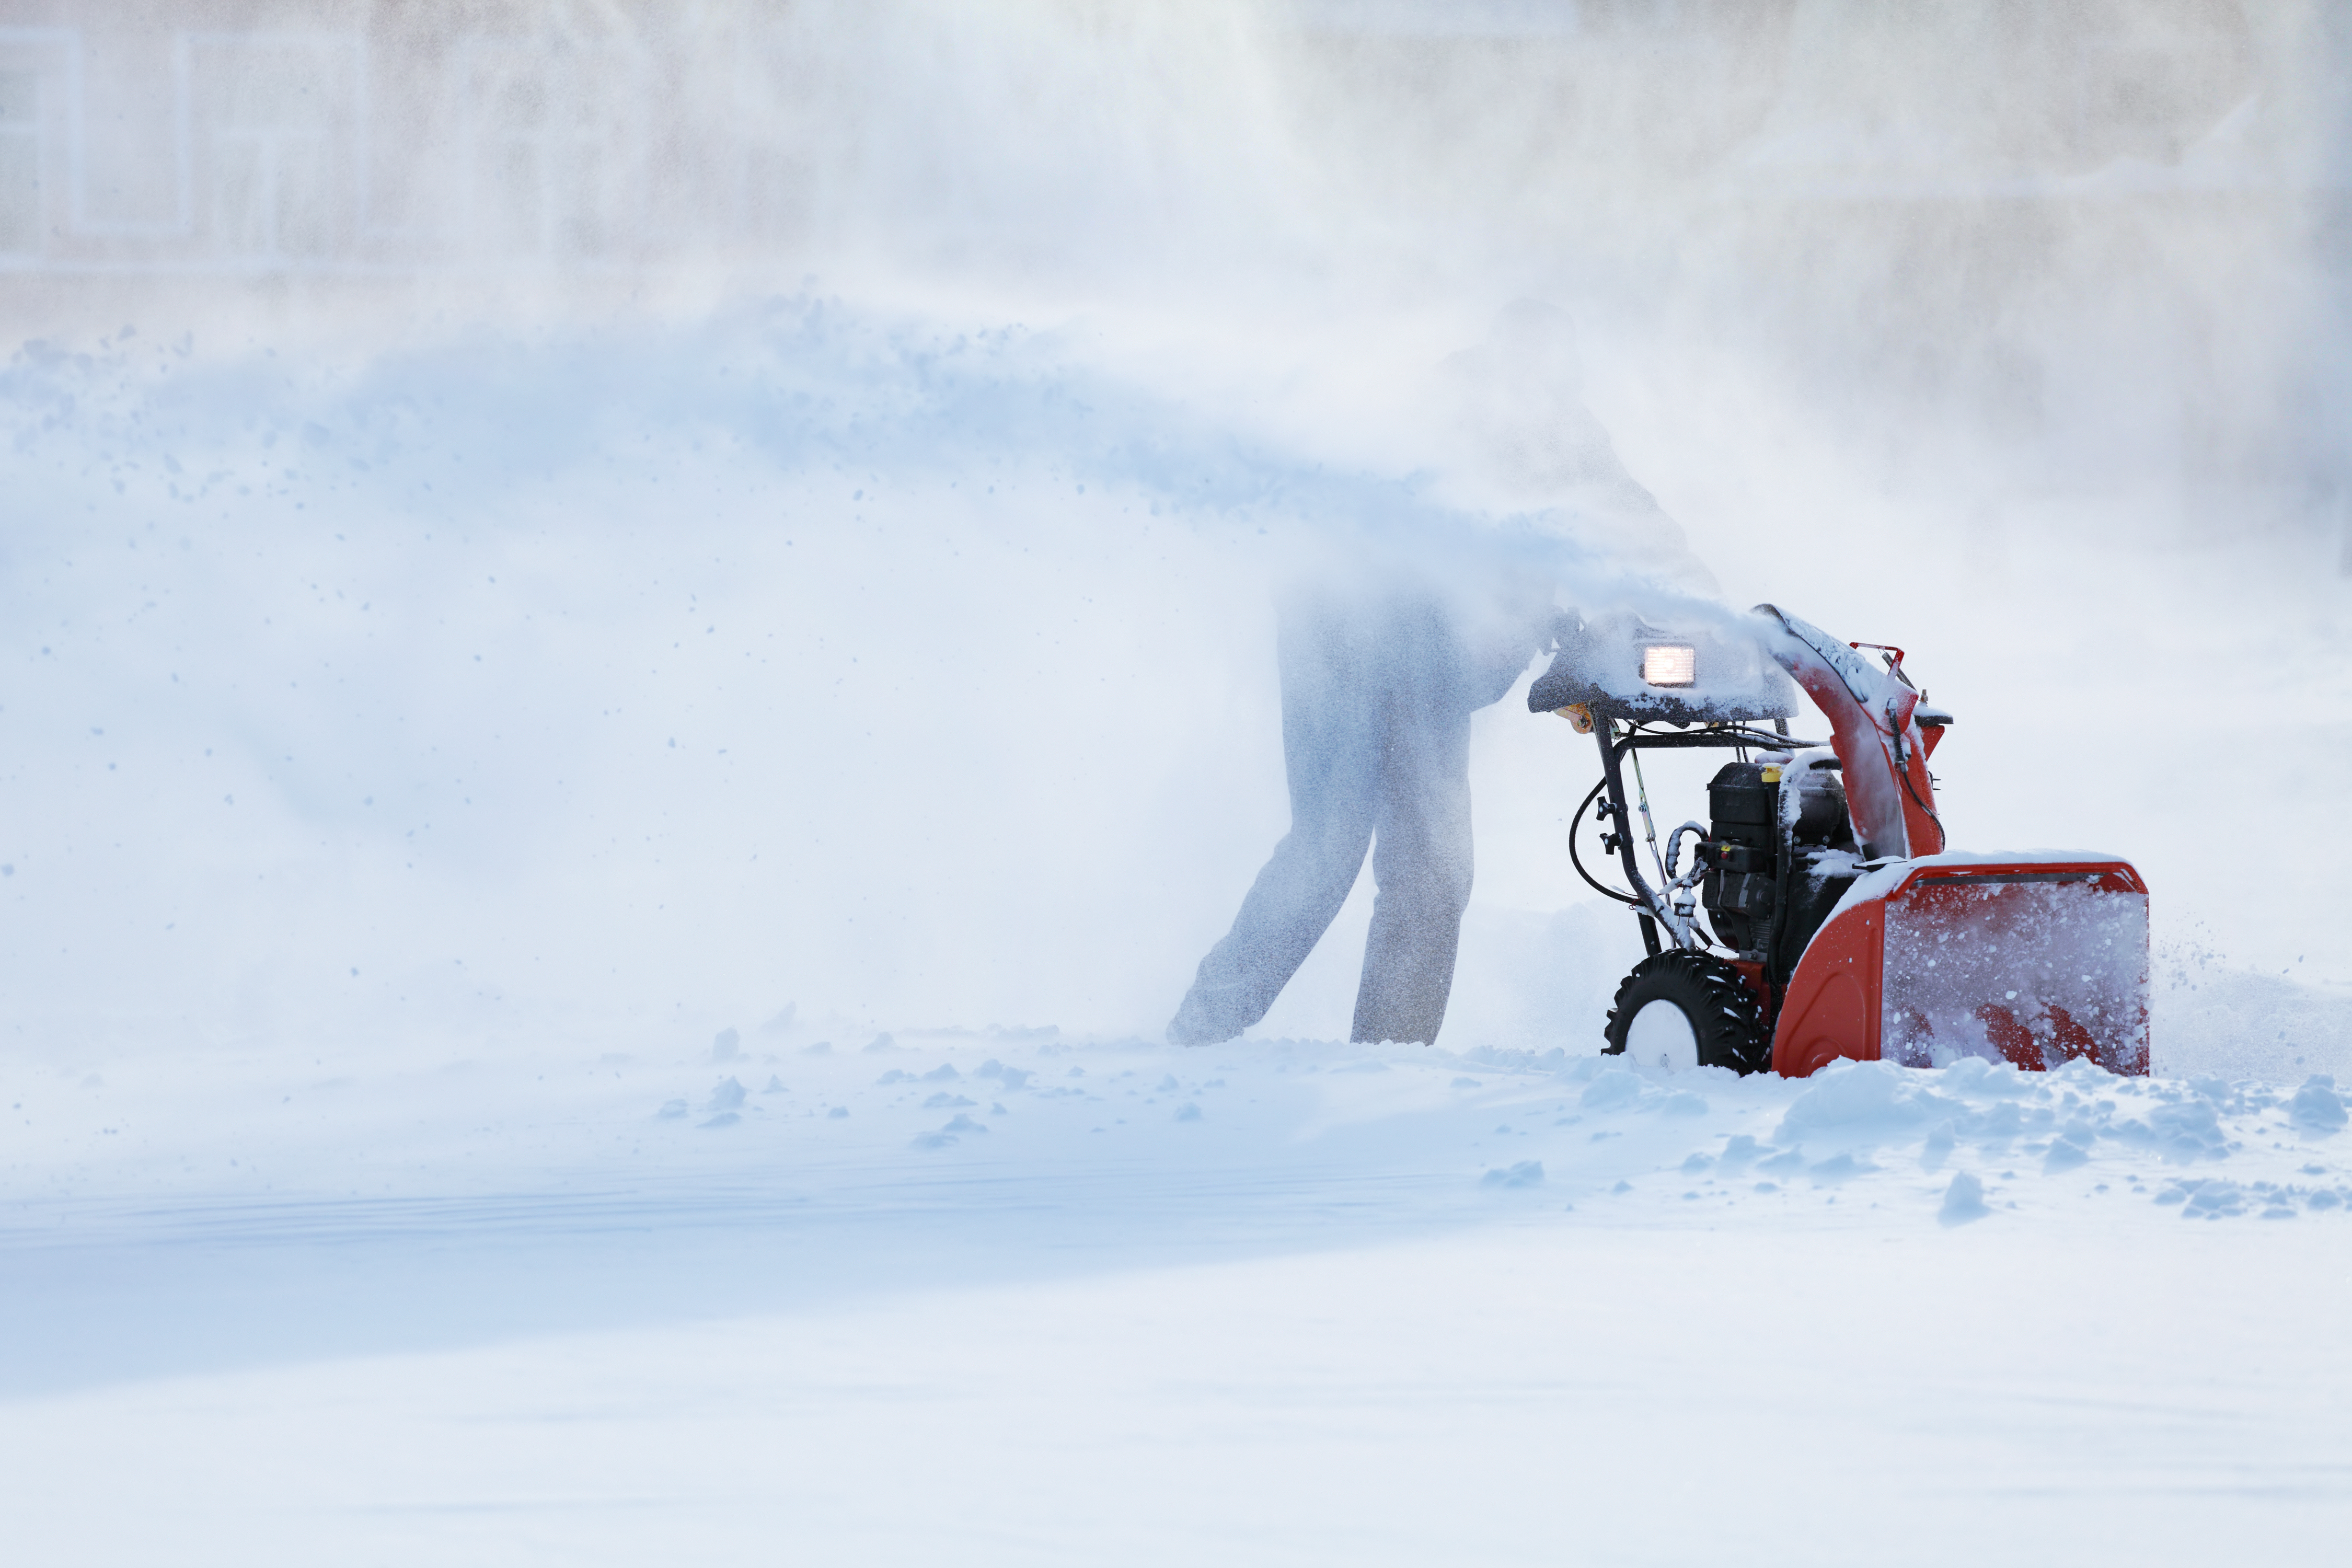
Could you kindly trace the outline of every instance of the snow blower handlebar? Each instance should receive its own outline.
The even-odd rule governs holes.
[[[1864,861],[1940,852],[1945,842],[1925,761],[1931,745],[1921,726],[1948,723],[1948,716],[1927,707],[1902,670],[1903,650],[1888,647],[1884,667],[1820,628],[1768,605],[1758,606],[1744,633],[1673,634],[1633,616],[1564,617],[1555,666],[1529,689],[1529,708],[1559,711],[1598,741],[1605,776],[1596,794],[1611,824],[1606,846],[1620,860],[1631,895],[1603,888],[1577,862],[1587,881],[1640,912],[1645,946],[1658,953],[1661,925],[1674,947],[1695,951],[1706,945],[1696,915],[1695,876],[1676,876],[1680,832],[1670,837],[1667,855],[1659,856],[1654,829],[1646,836],[1656,877],[1646,875],[1631,829],[1634,804],[1648,823],[1646,791],[1627,789],[1621,763],[1645,748],[1725,747],[1785,752],[1809,744],[1786,736],[1786,708],[1770,686],[1785,671],[1829,719],[1857,847]],[[1652,672],[1653,654],[1685,655],[1681,664]],[[1728,680],[1702,681],[1702,668],[1730,669]],[[1770,718],[1779,734],[1764,733],[1759,719]],[[1690,688],[1685,697],[1649,687]],[[1668,734],[1648,727],[1654,721],[1682,731]]]

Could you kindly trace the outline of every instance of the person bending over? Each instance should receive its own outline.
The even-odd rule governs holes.
[[[1402,576],[1344,584],[1323,583],[1292,588],[1276,606],[1284,749],[1293,823],[1246,894],[1230,931],[1208,953],[1168,1031],[1171,1043],[1200,1046],[1232,1038],[1261,1020],[1341,909],[1370,848],[1377,891],[1350,1034],[1355,1041],[1433,1041],[1444,1016],[1474,868],[1468,763],[1470,714],[1506,694],[1537,647],[1536,620],[1549,626],[1549,598],[1540,616],[1480,616]]]
[[[1557,309],[1524,300],[1502,312],[1484,346],[1455,356],[1441,368],[1427,426],[1452,438],[1453,514],[1512,518],[1517,532],[1466,531],[1405,549],[1349,549],[1277,596],[1277,649],[1291,826],[1250,888],[1228,932],[1206,954],[1167,1032],[1171,1043],[1203,1046],[1234,1037],[1260,1021],[1337,916],[1370,850],[1376,895],[1350,1034],[1355,1041],[1433,1042],[1444,1017],[1474,872],[1467,753],[1471,713],[1504,696],[1552,630],[1555,582],[1588,561],[1613,576],[1711,588],[1672,521],[1618,461],[1607,434],[1582,404],[1574,325]]]

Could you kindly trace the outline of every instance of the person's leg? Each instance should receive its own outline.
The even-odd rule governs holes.
[[[1350,606],[1328,604],[1286,605],[1279,632],[1285,752],[1293,823],[1245,896],[1230,931],[1207,954],[1167,1032],[1173,1044],[1208,1044],[1231,1038],[1260,1021],[1335,918],[1360,870],[1372,833],[1379,762],[1370,645]]]
[[[1433,611],[1402,617],[1389,638],[1391,674],[1376,814],[1377,846],[1372,859],[1377,892],[1351,1034],[1356,1041],[1433,1042],[1444,1017],[1474,868],[1467,759],[1470,711],[1464,696],[1459,649]]]

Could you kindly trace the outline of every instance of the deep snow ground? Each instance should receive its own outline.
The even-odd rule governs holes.
[[[819,1560],[1388,1562],[1858,1562],[2326,1560],[2352,1512],[2352,1363],[2337,1319],[2352,1249],[2352,1184],[2342,1098],[2326,1085],[1855,1067],[1803,1084],[1705,1072],[1668,1080],[1588,1057],[1272,1042],[1204,1050],[973,1031],[815,1043],[757,1031],[683,1058],[541,1049],[398,1072],[323,1056],[293,1079],[152,1058],[94,1084],[16,1070],[7,1086],[19,1138],[0,1236],[0,1337],[8,1344],[0,1445],[12,1528],[40,1562],[589,1562]]]
[[[176,331],[19,355],[1,380],[12,521],[0,550],[0,1505],[16,1554],[44,1563],[1163,1561],[2333,1561],[2352,1487],[2341,1315],[2352,1237],[2340,1098],[2352,1054],[2331,860],[2237,822],[2326,821],[2344,746],[2343,595],[2298,540],[2118,549],[2059,500],[1969,523],[1960,502],[1876,494],[1820,451],[1638,404],[1604,411],[1735,596],[1781,598],[1856,636],[1900,636],[1960,721],[1946,784],[1965,843],[2097,845],[2137,857],[2157,889],[2156,1081],[1859,1068],[1811,1082],[1646,1079],[1589,1057],[1632,927],[1577,892],[1559,839],[1587,764],[1560,725],[1504,702],[1477,720],[1480,880],[1444,1047],[1370,1051],[1314,1041],[1348,1016],[1364,889],[1254,1041],[1189,1054],[1147,1043],[1282,825],[1262,533],[1322,479],[1134,401],[1054,339],[908,329],[799,300],[698,330],[432,347],[351,367],[189,351]],[[1870,546],[1886,534],[1942,539],[1940,592],[1885,606]]]

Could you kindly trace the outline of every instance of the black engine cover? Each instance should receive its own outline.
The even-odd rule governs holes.
[[[1698,849],[1708,869],[1701,887],[1701,899],[1718,940],[1742,953],[1762,950],[1774,917],[1780,784],[1766,781],[1763,764],[1734,762],[1722,767],[1709,784],[1710,836]]]

